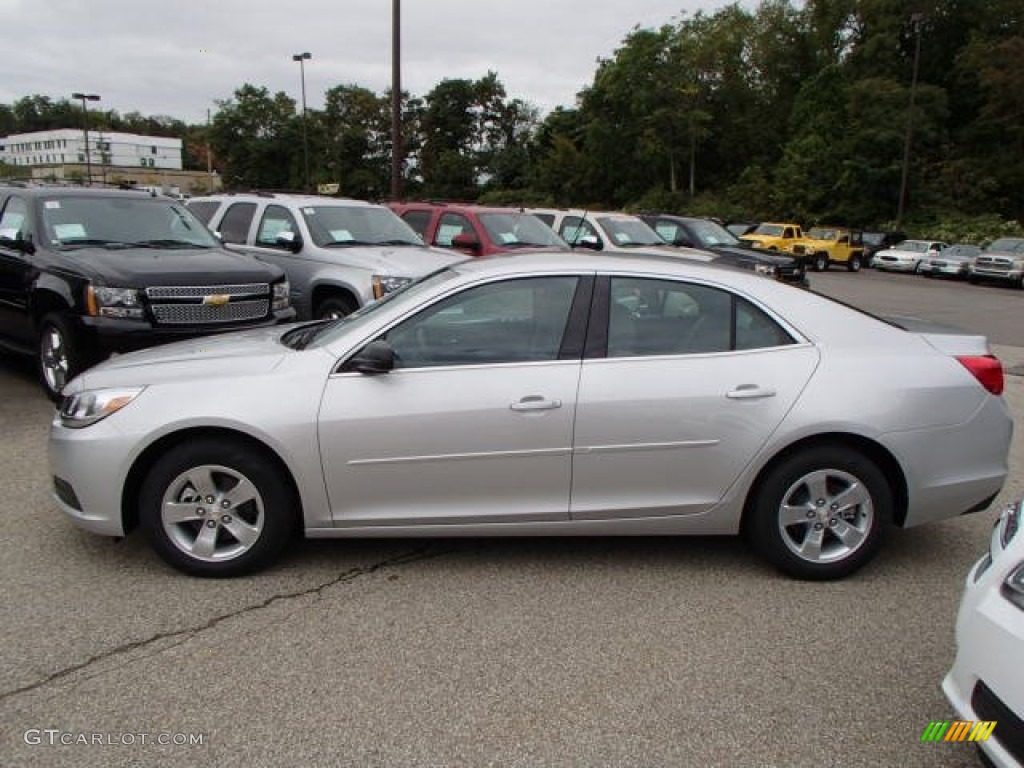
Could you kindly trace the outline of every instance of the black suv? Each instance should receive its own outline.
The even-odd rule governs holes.
[[[50,397],[57,399],[64,384],[83,369],[113,353],[216,332],[266,326],[295,317],[289,302],[289,287],[281,269],[244,254],[227,251],[201,222],[174,200],[138,191],[69,187],[0,185],[0,347],[33,355],[37,359],[40,382]]]
[[[669,243],[676,246],[702,249],[713,253],[718,257],[714,263],[753,270],[784,282],[804,287],[809,285],[806,275],[807,265],[803,257],[755,249],[744,244],[729,231],[713,220],[665,214],[639,214],[640,218]]]

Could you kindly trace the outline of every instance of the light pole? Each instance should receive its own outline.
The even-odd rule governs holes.
[[[306,98],[304,74],[304,62],[313,58],[309,51],[292,55],[292,60],[300,63],[300,70],[302,105],[303,143],[304,157],[304,168],[305,188],[307,192],[311,191],[310,182],[307,129],[306,112]]]
[[[91,186],[92,181],[91,172],[91,163],[89,149],[87,101],[100,101],[100,96],[96,94],[89,94],[81,92],[76,92],[72,94],[72,98],[81,100],[83,112],[83,128],[85,148],[85,155],[87,167],[87,185]]]
[[[392,80],[391,103],[391,130],[392,148],[390,198],[394,200],[400,199],[402,174],[401,95],[400,53],[400,0],[393,0],[392,25]]]
[[[905,136],[900,188],[896,221],[895,226],[897,230],[901,227],[906,203],[913,122],[921,43],[921,25],[924,15],[920,13],[914,13],[911,17],[911,22],[914,26],[916,36],[909,104]]]

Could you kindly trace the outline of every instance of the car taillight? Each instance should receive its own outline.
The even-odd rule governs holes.
[[[960,356],[956,358],[978,381],[986,390],[995,395],[1002,394],[1004,387],[1004,371],[1000,360],[991,354],[984,356]]]

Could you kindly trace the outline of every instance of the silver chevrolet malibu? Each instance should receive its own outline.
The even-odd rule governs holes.
[[[744,534],[755,550],[787,574],[808,579],[843,578],[873,558],[889,524],[908,527],[986,508],[1005,482],[1012,423],[1002,392],[1003,371],[984,338],[911,321],[890,322],[754,274],[672,259],[551,253],[466,261],[434,273],[343,319],[200,339],[116,357],[70,381],[52,427],[50,453],[56,503],[73,522],[96,533],[118,537],[140,526],[167,563],[202,577],[239,575],[271,564],[297,532],[312,537],[530,536]]]

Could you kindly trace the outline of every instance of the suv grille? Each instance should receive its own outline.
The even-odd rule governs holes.
[[[1000,271],[1010,271],[1012,264],[1011,259],[1005,257],[989,256],[978,256],[976,262],[976,266],[982,268]]]
[[[150,301],[153,316],[158,324],[169,325],[207,325],[258,320],[268,316],[270,305],[270,289],[268,283],[193,286],[158,286],[146,288],[145,292]]]
[[[198,286],[160,286],[145,288],[146,295],[151,299],[202,298],[211,295],[248,296],[263,296],[269,294],[269,285],[265,283],[251,284],[216,285]]]

